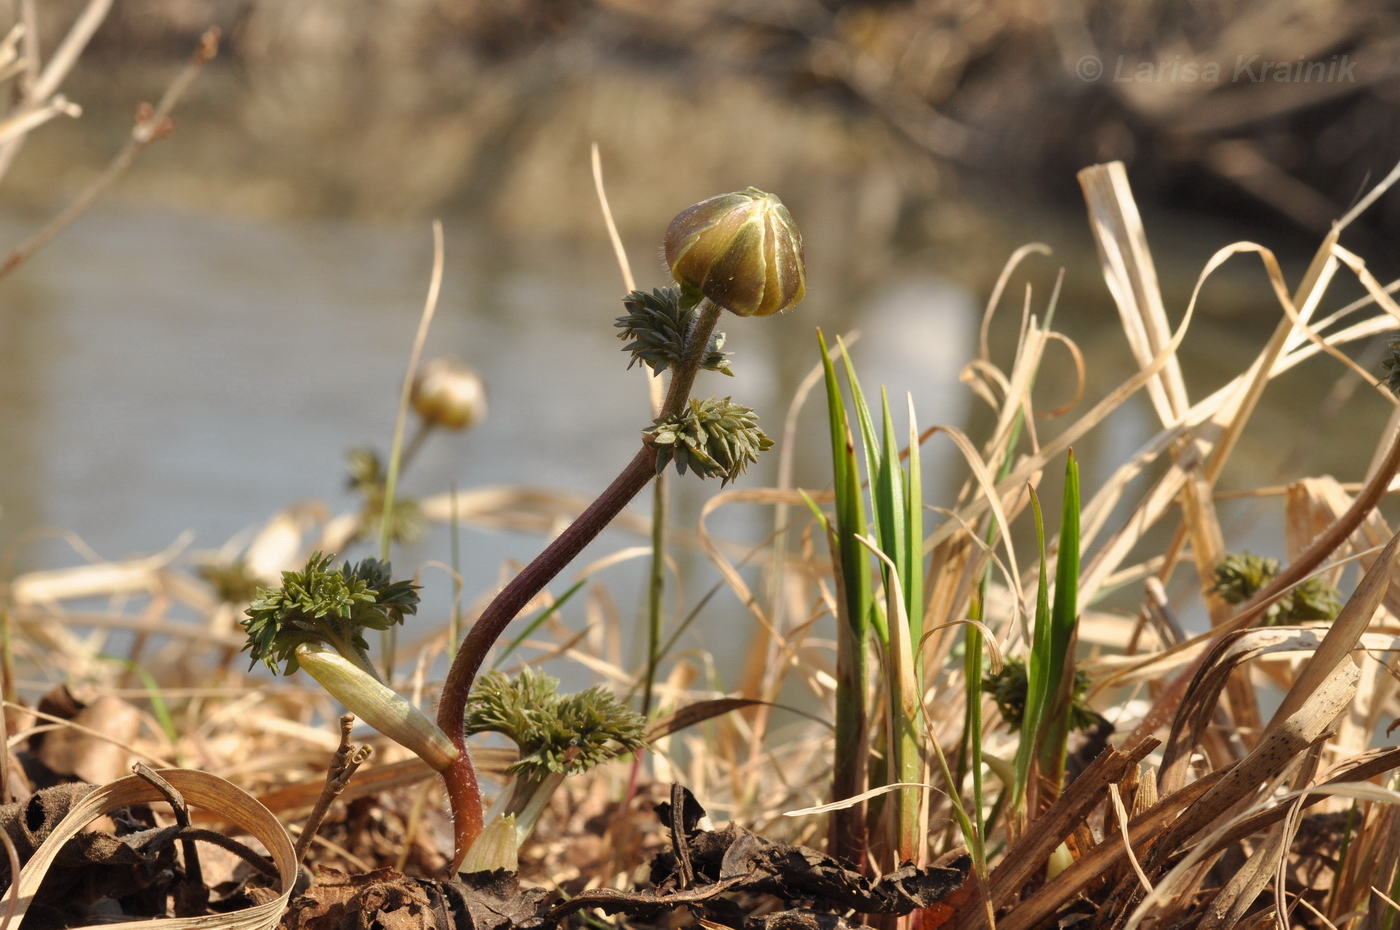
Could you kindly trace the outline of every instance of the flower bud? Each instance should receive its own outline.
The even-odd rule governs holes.
[[[452,358],[436,358],[424,365],[416,375],[411,389],[411,401],[415,410],[424,421],[433,426],[456,430],[466,429],[485,417],[487,406],[485,385],[475,371]]]
[[[296,647],[296,657],[300,666],[345,707],[379,732],[414,752],[436,771],[444,771],[460,753],[443,731],[412,704],[385,685],[335,652],[320,646],[305,643]]]
[[[797,304],[805,295],[805,269],[801,234],[780,198],[751,187],[744,191],[715,196],[689,207],[673,219],[664,238],[665,257],[674,279],[685,287],[697,290],[716,304],[741,316],[767,316]]]

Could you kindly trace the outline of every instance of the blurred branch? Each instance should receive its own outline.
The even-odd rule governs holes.
[[[42,66],[39,45],[37,8],[33,0],[22,0],[20,7],[24,67],[21,76],[22,99],[10,118],[22,121],[40,111],[49,110],[48,115],[30,125],[25,125],[22,131],[0,144],[0,178],[6,173],[25,140],[25,132],[59,112],[77,115],[65,107],[66,101],[53,95],[75,64],[89,41],[108,13],[113,0],[90,0],[59,45],[47,66]],[[55,104],[60,110],[54,112]]]
[[[28,95],[30,106],[45,99],[56,91],[78,60],[87,43],[105,18],[113,0],[90,0],[37,78]],[[35,40],[37,48],[37,34]]]
[[[31,238],[12,251],[0,267],[1,279],[71,224],[89,208],[101,194],[123,174],[144,147],[170,133],[174,127],[169,117],[174,108],[207,62],[217,54],[220,32],[216,26],[204,32],[197,49],[154,108],[144,102],[140,107],[129,139],[107,167],[74,201]],[[5,128],[0,123],[0,134]]]

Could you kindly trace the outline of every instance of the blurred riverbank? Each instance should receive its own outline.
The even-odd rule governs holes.
[[[231,147],[243,178],[264,159],[278,168],[252,185],[215,172],[208,195],[253,210],[403,216],[468,209],[486,211],[498,225],[539,227],[542,203],[559,233],[576,235],[591,210],[577,152],[593,140],[603,145],[614,175],[645,194],[635,203],[619,188],[621,220],[644,229],[665,221],[671,202],[742,175],[788,190],[794,180],[821,176],[849,194],[831,207],[880,237],[942,229],[940,214],[968,181],[1072,201],[1072,173],[1087,163],[1127,161],[1141,199],[1318,233],[1400,155],[1400,19],[1385,3],[1332,0],[1137,4],[1076,0],[1047,4],[1022,0],[819,3],[814,0],[689,0],[682,2],[491,0],[127,0],[114,6],[77,75],[73,96],[81,102],[84,77],[108,89],[136,70],[180,61],[208,24],[223,27],[227,51],[202,93],[231,83],[240,102],[216,117],[232,134],[258,143],[257,158]],[[42,3],[41,32],[55,38],[83,5],[77,0]],[[1395,229],[1400,209],[1383,205],[1365,220],[1368,230]]]

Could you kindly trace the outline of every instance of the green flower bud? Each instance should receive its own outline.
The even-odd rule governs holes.
[[[302,668],[345,707],[379,732],[411,750],[436,771],[442,771],[452,764],[459,752],[439,727],[411,703],[378,680],[331,650],[305,643],[296,647],[296,658]]]
[[[425,422],[433,426],[456,430],[466,429],[486,417],[487,402],[485,385],[476,372],[453,358],[437,358],[430,361],[419,370],[412,385],[411,400],[414,409]]]
[[[767,316],[795,305],[805,296],[805,268],[801,235],[790,214],[779,198],[751,187],[744,191],[715,196],[689,207],[673,219],[664,238],[665,257],[674,279],[684,287],[700,292],[716,304],[741,316]]]

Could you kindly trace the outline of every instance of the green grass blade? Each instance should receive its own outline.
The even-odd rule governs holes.
[[[867,789],[870,731],[868,645],[870,640],[872,597],[869,557],[855,537],[866,530],[858,465],[846,412],[835,371],[822,334],[818,331],[827,397],[836,509],[836,526],[834,530],[814,502],[804,496],[827,535],[835,558],[839,608],[844,615],[838,618],[835,711],[835,750],[832,780],[832,801],[861,794]],[[864,860],[867,842],[864,804],[832,813],[828,848],[833,856],[856,864]]]
[[[965,624],[964,628],[965,720],[964,743],[967,748],[972,779],[973,815],[979,845],[985,835],[983,762],[982,753],[983,724],[982,711],[983,650],[984,646],[981,630],[973,624]],[[984,622],[984,608],[990,575],[984,574],[980,586],[979,596],[973,601],[969,613],[971,619]],[[961,791],[961,778],[955,788]]]
[[[844,506],[838,512],[842,544],[843,564],[854,578],[853,565],[858,562],[863,566],[859,583],[859,600],[865,604],[871,626],[882,644],[888,643],[888,628],[884,611],[872,592],[869,574],[869,556],[854,538],[854,534],[868,532],[867,518],[862,500],[859,472],[855,459],[854,442],[829,357],[824,355],[829,376],[827,388],[829,407],[834,404],[839,409],[842,426],[840,437],[845,472],[841,483],[837,485],[838,502]],[[838,346],[840,350],[854,409],[861,433],[868,478],[873,482],[880,468],[880,449],[870,412],[845,346],[838,338]],[[833,437],[833,449],[838,439]]]
[[[917,650],[922,640],[924,612],[923,504],[921,460],[919,444],[919,433],[912,395],[906,395],[907,403],[909,436],[907,472],[904,490],[905,512],[905,561],[907,572],[904,582],[911,640]],[[921,686],[924,679],[922,663],[916,654],[916,668]],[[887,447],[892,457],[897,457],[897,452]]]
[[[835,370],[822,334],[817,331],[822,354],[827,399],[837,521],[836,525],[848,623],[863,643],[868,638],[871,615],[872,592],[868,554],[855,538],[855,534],[867,532],[866,520],[853,441]]]
[[[652,551],[649,569],[647,626],[647,651],[641,709],[642,717],[648,716],[653,705],[656,671],[660,661],[659,653],[663,626],[667,536],[666,527],[668,508],[668,483],[666,474],[662,473],[653,478]]]
[[[586,579],[581,579],[568,588],[555,602],[545,609],[533,620],[504,648],[492,664],[492,669],[498,668],[503,661],[535,631],[567,603],[586,583]]]
[[[1080,563],[1080,492],[1077,462],[1071,449],[1067,458],[1062,517],[1054,599],[1049,624],[1048,681],[1045,688],[1046,710],[1038,737],[1041,773],[1051,785],[1058,786],[1064,771],[1066,746],[1070,725],[1075,673],[1073,650],[1078,616],[1078,582]]]
[[[1012,810],[1024,817],[1035,739],[1045,703],[1044,690],[1048,675],[1046,665],[1048,661],[1050,613],[1043,516],[1038,496],[1033,488],[1029,488],[1040,560],[1039,579],[1030,653],[1027,660],[1027,696],[1016,757],[1016,781],[1012,798]]]
[[[862,443],[866,459],[867,475],[873,486],[875,478],[881,467],[880,446],[870,411],[865,399],[848,353],[843,343],[838,338],[838,345],[840,349],[854,408],[862,437]]]
[[[878,472],[871,477],[870,491],[876,518],[877,540],[881,551],[890,558],[895,572],[902,590],[908,576],[904,490],[905,477],[898,458],[898,444],[885,390],[881,388],[882,410],[882,443]],[[902,604],[908,614],[908,602],[902,598]]]

